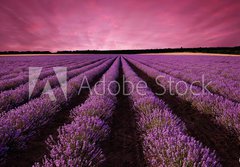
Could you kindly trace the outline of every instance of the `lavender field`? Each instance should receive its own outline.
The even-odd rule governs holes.
[[[240,165],[240,57],[219,56],[183,55],[104,55],[78,55],[44,56],[0,56],[0,166],[68,167],[146,167],[217,167],[224,166],[236,167]]]

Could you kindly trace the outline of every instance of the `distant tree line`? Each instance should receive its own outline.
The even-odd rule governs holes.
[[[55,53],[53,53],[49,51],[4,51],[0,52],[0,54],[131,54],[150,53],[162,53],[181,52],[194,52],[211,53],[230,54],[240,54],[240,46],[235,46],[237,47],[209,47],[189,48],[174,48],[154,49],[143,49],[123,50],[75,50],[71,51],[71,50],[62,51],[58,51]]]
[[[51,54],[51,52],[49,51],[0,51],[0,54]]]
[[[57,53],[61,54],[65,53],[72,54],[80,53],[78,54],[131,54],[150,53],[162,53],[181,52],[195,52],[212,53],[231,54],[240,54],[240,46],[236,46],[238,47],[217,47],[191,48],[173,48],[155,49],[145,49],[127,50],[84,50],[66,51],[58,51]]]

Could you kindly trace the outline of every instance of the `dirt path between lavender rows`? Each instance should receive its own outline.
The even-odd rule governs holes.
[[[106,161],[103,163],[102,167],[145,167],[145,162],[143,156],[139,134],[137,132],[136,127],[135,112],[131,109],[131,105],[128,96],[124,96],[122,92],[123,88],[123,78],[122,67],[120,70],[119,78],[117,81],[120,85],[121,89],[119,94],[117,95],[118,103],[115,111],[113,115],[113,118],[110,124],[111,132],[109,138],[102,144],[102,148],[104,153],[106,157]]]

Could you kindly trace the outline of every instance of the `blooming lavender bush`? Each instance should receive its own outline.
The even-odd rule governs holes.
[[[139,60],[143,63],[149,64],[152,67],[162,72],[177,78],[191,83],[195,81],[195,85],[200,86],[203,84],[202,77],[204,74],[204,82],[211,82],[208,88],[211,92],[219,94],[231,100],[240,102],[240,91],[239,87],[240,87],[239,67],[240,61],[239,57],[222,57],[200,56],[160,56],[156,57],[146,56],[139,56],[135,58],[134,56],[135,60]]]
[[[36,162],[34,166],[58,166],[56,167],[65,166],[85,166],[99,166],[105,159],[102,151],[99,146],[99,142],[105,139],[109,133],[110,129],[107,124],[107,120],[111,117],[117,102],[116,97],[108,92],[107,94],[101,95],[94,93],[87,99],[83,105],[77,107],[71,111],[71,115],[73,119],[72,123],[65,125],[58,130],[58,137],[56,142],[50,135],[47,143],[51,150],[50,157],[44,157],[42,164]],[[106,80],[108,82],[112,81],[117,79],[118,75],[119,65],[120,59],[118,58],[111,67],[105,74]],[[101,84],[96,85],[94,90],[105,89]],[[116,86],[113,86],[111,92],[116,92]]]
[[[26,83],[13,90],[5,91],[1,93],[0,94],[0,113],[2,112],[6,112],[22,104],[26,103],[29,99],[29,85],[30,84]],[[37,83],[34,89],[30,98],[31,99],[40,96],[42,92],[47,81],[48,81],[51,83],[51,87],[53,88],[60,85],[57,77],[55,76],[49,76],[38,82]],[[86,71],[99,65],[104,62],[104,61],[105,60],[94,63],[92,63],[93,61],[87,62],[90,63],[85,66],[83,66],[87,63],[79,64],[78,63],[77,67],[81,67],[83,68],[78,68],[68,72],[67,77],[68,75],[68,80],[69,80]],[[74,69],[76,66],[76,65],[74,65]]]
[[[158,78],[162,85],[164,85],[168,90],[170,89],[168,81],[170,80],[169,78],[174,81],[171,90],[180,98],[191,103],[193,107],[200,111],[211,115],[215,118],[216,122],[217,123],[229,129],[229,131],[238,135],[239,138],[240,134],[240,119],[239,121],[240,115],[240,104],[229,100],[221,96],[215,94],[207,93],[202,93],[198,95],[194,95],[191,91],[187,91],[184,95],[180,95],[176,92],[181,92],[182,86],[177,88],[181,90],[176,90],[176,83],[177,83],[182,80],[180,80],[172,77],[165,73],[162,73],[144,64],[140,63],[137,61],[132,59],[128,59],[130,62],[143,71],[149,76],[155,79],[156,78],[160,75],[166,77]],[[194,92],[201,92],[200,88],[196,86],[192,86]]]
[[[17,76],[12,78],[12,77],[0,80],[0,91],[2,91],[10,89],[14,89],[21,85],[22,85],[28,82],[29,78],[29,74],[27,70],[32,66],[37,67],[42,67],[47,70],[40,74],[39,79],[42,79],[49,76],[54,75],[54,71],[50,68],[49,67],[49,63],[45,63],[37,64],[37,66],[34,64],[31,65],[31,63],[26,63],[24,69],[25,67],[25,72],[23,73],[18,74]],[[57,63],[53,65],[56,66],[74,66],[74,63],[76,67],[76,63],[73,62],[69,63],[68,63],[65,61],[61,63]],[[18,68],[18,64],[15,64],[17,68]],[[10,65],[13,66],[15,65]],[[9,74],[9,71],[8,72]]]
[[[109,132],[109,128],[102,120],[97,117],[87,116],[77,116],[72,123],[64,126],[58,130],[59,135],[58,136],[58,140],[56,143],[51,136],[47,141],[48,146],[52,149],[50,153],[51,159],[45,158],[43,161],[44,166],[74,166],[98,166],[104,159],[103,153],[96,143],[97,142],[104,139]],[[36,165],[37,166],[41,165],[38,162]]]
[[[132,93],[130,97],[138,117],[137,121],[138,129],[141,134],[142,139],[143,143],[143,147],[144,157],[148,164],[146,165],[156,167],[163,166],[221,166],[216,157],[215,153],[211,151],[193,138],[187,135],[186,130],[184,123],[180,121],[177,117],[173,115],[170,109],[160,100],[152,93],[150,89],[146,88],[144,91],[148,92],[147,95],[140,95],[136,93]],[[123,70],[127,80],[131,81],[135,84],[141,80],[132,70],[125,60],[122,59],[123,66]]]
[[[9,149],[14,148],[21,148],[29,138],[31,136],[42,126],[47,124],[51,120],[53,115],[55,115],[62,107],[66,106],[68,101],[71,101],[74,96],[69,96],[67,102],[66,100],[60,88],[55,88],[54,91],[56,95],[57,99],[56,101],[51,101],[48,95],[43,95],[39,98],[32,100],[20,107],[10,111],[2,116],[0,119],[0,151],[1,149],[0,158],[4,157]],[[80,83],[82,82],[84,76],[91,78],[99,73],[103,72],[112,64],[113,60],[111,59],[101,65],[97,67],[92,69],[87,72],[76,77],[70,80],[69,83],[75,82]],[[75,84],[75,87],[72,86],[68,91],[68,95],[74,94],[76,97],[79,87],[80,89],[80,84]]]

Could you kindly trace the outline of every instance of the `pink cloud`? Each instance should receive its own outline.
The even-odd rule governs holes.
[[[240,45],[240,11],[240,0],[185,0],[181,1],[175,0],[151,0],[147,1],[141,0],[124,0],[120,1],[104,0],[91,0],[87,1],[79,0],[61,0],[53,1],[45,0],[37,1],[27,0],[23,1],[11,0],[2,0],[0,8],[0,19],[1,23],[0,30],[0,50],[49,50],[53,51],[57,50],[80,49],[129,49],[152,48],[177,47],[224,46],[233,46]]]

